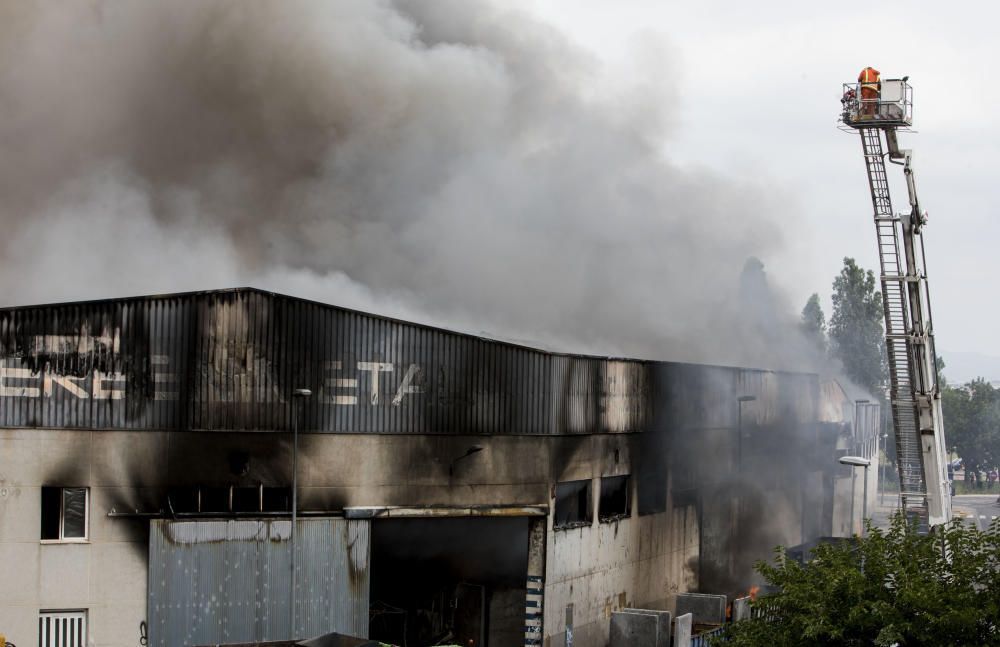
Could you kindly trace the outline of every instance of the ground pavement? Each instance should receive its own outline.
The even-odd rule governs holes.
[[[982,530],[987,529],[992,522],[1000,518],[1000,504],[995,494],[977,494],[973,495],[960,495],[952,497],[953,515]],[[891,515],[896,511],[898,504],[898,496],[894,493],[879,493],[875,509],[870,514],[874,526],[881,528],[888,528]]]
[[[976,525],[981,530],[987,529],[989,525],[1000,517],[1000,506],[996,495],[990,494],[976,495],[960,495],[952,498],[954,516],[965,519],[967,523]]]

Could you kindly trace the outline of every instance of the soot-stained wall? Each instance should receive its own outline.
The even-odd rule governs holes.
[[[826,438],[817,417],[820,394],[817,376],[747,369],[660,363],[651,372],[653,411],[650,430],[630,436],[628,460],[616,465],[610,452],[598,466],[566,463],[557,480],[593,479],[592,490],[599,493],[603,477],[630,473],[635,490],[629,516],[609,522],[601,522],[594,507],[592,523],[561,529],[550,526],[547,549],[545,634],[548,645],[562,644],[568,615],[572,617],[574,645],[606,645],[611,613],[625,607],[672,608],[674,594],[690,590],[737,595],[754,583],[752,565],[756,560],[770,558],[776,544],[794,545],[825,532],[830,522],[822,513],[833,493],[826,475],[836,469],[835,437]],[[666,487],[664,512],[641,515],[642,487]]]
[[[140,429],[283,430],[292,428],[292,390],[309,387],[315,395],[303,404],[301,430],[352,433],[566,434],[640,431],[648,424],[649,406],[648,363],[560,355],[388,319],[251,289],[0,310],[0,426]]]
[[[670,606],[673,593],[698,588],[721,592],[744,585],[752,558],[768,556],[774,543],[797,543],[824,523],[807,515],[824,496],[822,447],[817,376],[760,370],[558,355],[253,290],[229,291],[0,310],[0,569],[18,564],[16,586],[0,591],[0,620],[28,632],[38,608],[92,608],[91,627],[99,645],[135,645],[146,583],[145,522],[107,518],[110,510],[170,514],[167,495],[173,488],[192,486],[287,487],[291,480],[292,389],[309,387],[314,395],[301,403],[298,483],[301,509],[332,512],[350,506],[473,506],[552,505],[555,483],[591,479],[595,491],[593,523],[563,531],[547,527],[544,633],[555,642],[563,635],[566,605],[573,603],[577,645],[604,644],[610,613],[622,606]],[[37,537],[41,486],[91,487],[92,543],[80,546],[40,546]],[[602,523],[596,509],[602,477],[630,475],[630,514]]]

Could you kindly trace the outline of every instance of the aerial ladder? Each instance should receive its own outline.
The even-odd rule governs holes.
[[[921,525],[936,526],[952,519],[950,486],[947,476],[947,458],[923,238],[927,217],[920,207],[915,185],[911,150],[898,147],[897,131],[908,132],[912,124],[912,89],[905,77],[866,83],[846,83],[843,88],[841,121],[843,130],[856,130],[860,135],[874,212],[874,220],[879,257],[890,384],[890,404],[894,426],[901,505],[906,515],[918,517]],[[908,213],[893,213],[886,162],[901,166],[907,187],[910,208]]]

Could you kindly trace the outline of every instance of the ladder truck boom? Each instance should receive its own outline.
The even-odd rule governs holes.
[[[905,511],[932,526],[950,521],[952,517],[950,487],[947,477],[947,458],[927,276],[923,232],[928,217],[921,209],[916,189],[911,150],[899,148],[897,133],[912,126],[912,89],[905,78],[881,80],[873,69],[867,67],[857,84],[844,84],[841,120],[845,129],[854,129],[860,133],[874,212],[886,333],[885,337],[890,376],[890,400],[897,453],[901,503]],[[910,206],[910,213],[898,214],[893,212],[885,160],[902,167]]]

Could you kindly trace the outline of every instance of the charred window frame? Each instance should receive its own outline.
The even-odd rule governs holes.
[[[41,492],[40,540],[47,543],[63,543],[88,542],[89,533],[90,489],[85,487],[57,487],[43,486]]]
[[[631,500],[630,490],[631,486],[630,475],[621,475],[623,476],[601,477],[601,488],[598,512],[600,522],[610,522],[630,516]]]
[[[269,487],[259,484],[255,486],[198,486],[169,489],[167,496],[168,508],[171,514],[234,515],[277,514],[290,512],[291,489],[287,487]]]
[[[553,522],[554,529],[566,529],[589,525],[593,522],[592,489],[592,482],[589,478],[585,480],[571,481],[555,484],[555,516]]]

